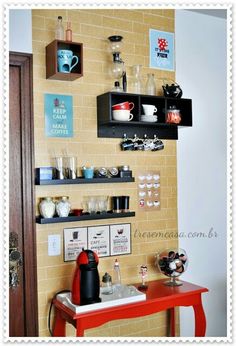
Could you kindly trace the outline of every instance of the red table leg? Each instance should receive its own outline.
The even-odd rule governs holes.
[[[169,309],[170,326],[170,335],[171,337],[175,337],[175,308],[170,308],[172,309]]]
[[[202,304],[200,301],[200,304],[194,305],[193,306],[195,318],[195,335],[196,337],[200,337],[205,336],[206,328],[206,319]]]
[[[66,320],[62,318],[60,310],[55,307],[55,316],[54,320],[53,335],[54,336],[64,337],[65,335]]]
[[[84,328],[82,326],[81,320],[77,319],[76,324],[76,336],[79,337],[83,337],[84,335]]]

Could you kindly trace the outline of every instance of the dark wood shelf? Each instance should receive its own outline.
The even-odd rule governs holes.
[[[53,40],[46,48],[46,79],[72,81],[83,76],[83,43],[72,42],[60,40]],[[58,49],[64,49],[71,50],[79,59],[78,64],[72,69],[70,73],[66,73],[58,72],[57,53]]]
[[[179,99],[173,98],[168,98],[160,96],[155,96],[140,94],[109,92],[104,94],[97,96],[97,113],[98,133],[98,137],[117,138],[122,138],[125,133],[129,137],[133,138],[135,134],[139,137],[146,135],[151,138],[155,135],[161,139],[178,139],[178,127],[192,127],[192,100],[183,98]],[[134,118],[130,121],[116,121],[112,119],[112,105],[119,103],[127,101],[135,103],[132,112]],[[141,116],[143,113],[142,104],[153,104],[157,109],[158,122],[141,122]],[[166,115],[167,109],[171,106],[175,106],[180,110],[181,116],[181,121],[179,125],[166,123]]]
[[[43,224],[61,223],[64,222],[74,222],[90,220],[106,219],[117,218],[134,217],[136,213],[132,211],[123,213],[114,213],[111,211],[109,211],[105,213],[88,214],[84,214],[80,216],[69,215],[68,217],[62,217],[44,218],[40,216],[36,216],[36,223]]]
[[[37,180],[35,181],[35,185],[57,185],[76,184],[83,184],[110,183],[124,183],[133,182],[136,180],[132,177],[133,178],[122,178],[118,177],[110,178],[100,178],[86,179],[82,177],[80,177],[76,179],[65,179],[61,180],[57,179],[47,180]]]

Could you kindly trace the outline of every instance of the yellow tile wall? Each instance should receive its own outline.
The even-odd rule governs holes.
[[[139,265],[147,263],[149,280],[157,279],[161,277],[154,265],[156,253],[170,246],[177,246],[177,240],[165,238],[134,238],[135,229],[141,232],[148,231],[172,232],[177,230],[176,153],[176,142],[164,140],[165,150],[158,152],[121,152],[119,147],[120,139],[97,138],[96,96],[110,90],[113,81],[108,75],[107,64],[111,57],[106,46],[107,37],[113,34],[118,34],[124,36],[124,45],[122,57],[126,64],[128,80],[131,75],[131,65],[136,64],[143,64],[143,77],[149,72],[154,72],[158,87],[158,94],[161,94],[161,81],[157,79],[164,77],[175,79],[175,73],[149,69],[149,28],[174,32],[174,11],[161,9],[131,10],[108,9],[76,10],[56,9],[52,10],[32,10],[33,40],[33,63],[35,142],[35,167],[52,165],[52,157],[67,153],[77,157],[78,166],[89,164],[108,167],[129,164],[136,178],[139,171],[148,170],[161,170],[161,210],[154,212],[140,212],[137,208],[137,182],[128,184],[110,184],[50,186],[36,186],[37,204],[40,197],[68,195],[73,208],[81,206],[83,195],[113,195],[122,194],[124,190],[132,197],[130,209],[136,211],[136,217],[132,218],[91,221],[67,224],[37,225],[38,294],[40,336],[49,336],[47,325],[49,302],[55,292],[64,289],[70,289],[75,262],[63,262],[63,248],[61,256],[51,257],[47,255],[47,238],[49,234],[60,234],[63,241],[63,229],[69,227],[124,223],[131,223],[132,231],[132,254],[119,257],[123,283],[139,282]],[[54,38],[54,30],[58,14],[62,16],[65,24],[68,19],[72,22],[73,41],[84,43],[84,77],[72,82],[45,80],[45,48]],[[74,127],[74,138],[46,138],[44,134],[44,93],[57,93],[73,95]],[[135,319],[114,321],[97,328],[86,331],[85,336],[167,336],[167,318],[166,311],[149,316]],[[100,259],[99,270],[101,276],[107,271],[111,272],[114,257]],[[67,325],[67,335],[75,335],[73,327]]]

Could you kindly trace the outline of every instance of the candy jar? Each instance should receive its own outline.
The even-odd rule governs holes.
[[[60,201],[58,203],[57,201],[56,207],[56,211],[59,217],[67,217],[69,215],[71,207],[70,203],[67,197],[62,197]]]
[[[169,277],[171,278],[163,284],[170,286],[179,286],[183,284],[180,280],[176,280],[182,273],[186,271],[188,264],[188,258],[186,253],[185,250],[181,249],[168,249],[157,255],[157,259],[156,264],[159,268],[160,272]]]
[[[44,218],[52,218],[54,216],[55,210],[55,203],[53,202],[51,197],[46,197],[40,202],[39,207],[40,215]]]

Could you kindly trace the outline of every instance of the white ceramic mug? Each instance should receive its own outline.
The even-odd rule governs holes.
[[[133,118],[133,114],[131,114],[129,110],[113,110],[113,119],[117,121],[131,121]]]
[[[146,104],[142,104],[145,116],[146,115],[150,115],[148,116],[152,115],[157,112],[157,108],[153,105]]]

